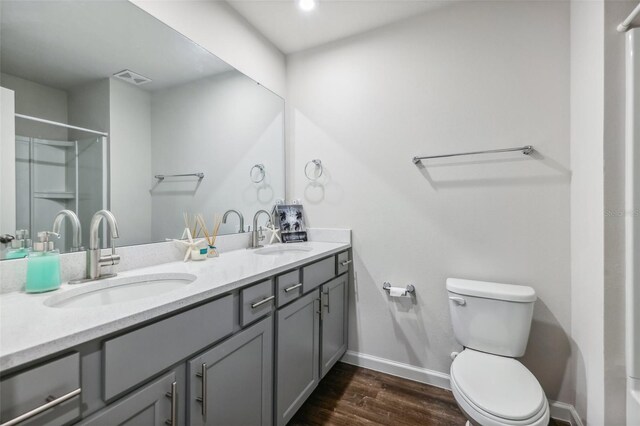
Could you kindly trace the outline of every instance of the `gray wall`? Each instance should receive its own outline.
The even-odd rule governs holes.
[[[16,92],[15,103],[15,112],[17,113],[59,122],[66,123],[68,118],[67,107],[67,91],[47,86],[4,73],[0,77],[0,85]],[[16,134],[24,136],[58,140],[67,140],[68,134],[67,129],[21,119],[16,119]]]
[[[569,116],[569,3],[544,2],[459,2],[403,22],[288,57],[288,137],[290,198],[302,197],[311,227],[352,227],[355,264],[355,294],[351,296],[349,350],[441,372],[449,372],[451,350],[460,350],[451,330],[445,287],[447,276],[531,285],[539,295],[525,363],[541,382],[550,399],[574,403],[571,331]],[[436,161],[422,170],[411,163],[412,156],[516,146],[534,144],[540,153],[530,159],[519,154]],[[381,287],[386,279],[399,286],[415,283],[417,303],[410,308],[389,299]],[[305,162],[319,157],[325,166],[325,179],[312,185],[302,175]]]
[[[604,228],[604,356],[604,391],[605,419],[608,424],[624,424],[625,420],[626,383],[625,360],[625,273],[625,216],[617,213],[625,211],[624,185],[625,161],[625,36],[616,31],[617,25],[626,18],[636,5],[637,1],[605,1],[604,14],[604,86],[605,90],[604,107],[604,203],[605,207]]]
[[[603,363],[603,293],[604,267],[603,254],[604,236],[602,215],[603,203],[603,139],[603,76],[604,68],[602,19],[604,15],[604,2],[571,2],[571,148],[572,184],[571,201],[572,297],[570,302],[572,309],[572,334],[575,344],[576,370],[575,376],[576,398],[575,406],[582,420],[597,425],[603,424],[604,418],[603,408],[604,388]]]
[[[149,191],[152,185],[151,156],[151,102],[149,93],[127,83],[111,78],[109,82],[110,88],[110,152],[111,210],[118,219],[120,235],[117,245],[143,244],[151,242],[151,197]]]

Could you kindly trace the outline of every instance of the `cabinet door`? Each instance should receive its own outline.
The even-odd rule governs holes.
[[[344,354],[347,348],[347,322],[348,274],[344,274],[322,286],[321,291],[322,308],[321,323],[321,360],[320,373],[322,378]]]
[[[272,424],[273,390],[273,318],[269,316],[188,362],[189,382],[188,408],[189,424],[194,426],[201,425],[210,425],[231,426],[235,425],[268,426]]]
[[[111,404],[101,411],[81,422],[80,425],[101,426],[109,425],[113,426],[117,425],[136,426],[142,425],[155,426],[177,425],[177,408],[178,398],[175,372],[170,372],[154,382]]]
[[[292,417],[316,387],[319,380],[318,364],[319,360],[319,298],[316,290],[281,309],[276,314],[276,403],[276,422],[278,426],[285,425]]]

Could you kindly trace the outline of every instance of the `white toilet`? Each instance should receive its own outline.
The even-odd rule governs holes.
[[[547,426],[549,421],[549,406],[542,387],[532,373],[515,358],[523,355],[527,344],[536,296],[532,287],[449,278],[446,283],[449,299],[450,312],[456,339],[465,349],[454,358],[450,373],[451,388],[457,403],[471,424],[485,426],[528,425]]]

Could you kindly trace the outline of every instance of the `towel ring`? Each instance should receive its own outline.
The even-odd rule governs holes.
[[[309,180],[314,181],[321,177],[323,173],[323,168],[321,160],[317,159],[313,159],[306,163],[304,170],[305,175]],[[316,172],[319,168],[319,174],[318,174],[313,178],[309,176],[308,171],[308,167],[311,163],[315,165],[315,168]]]
[[[261,183],[265,178],[266,173],[265,172],[265,168],[264,164],[256,164],[251,168],[250,173],[250,178],[253,183]],[[259,171],[260,177],[256,181],[253,177],[253,170],[257,168]]]

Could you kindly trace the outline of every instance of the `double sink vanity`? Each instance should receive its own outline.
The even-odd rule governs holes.
[[[350,243],[312,242],[290,245],[275,245],[255,250],[240,249],[223,253],[219,258],[200,262],[174,262],[123,272],[115,278],[75,285],[64,285],[58,292],[30,295],[20,292],[4,294],[0,301],[2,327],[0,337],[1,402],[0,425],[20,424],[145,425],[285,425],[347,348],[347,308],[350,256]]]

